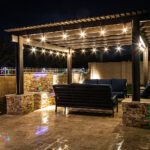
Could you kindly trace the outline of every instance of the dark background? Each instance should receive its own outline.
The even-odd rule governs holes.
[[[96,16],[112,14],[113,13],[118,13],[134,10],[148,9],[149,4],[147,0],[88,0],[58,0],[52,1],[54,0],[45,0],[41,1],[35,0],[22,0],[18,1],[14,0],[6,0],[0,2],[0,67],[8,66],[9,67],[15,67],[15,45],[9,42],[9,35],[4,32],[3,33],[4,29],[18,27],[23,26],[27,26],[39,24],[52,22],[70,19],[75,19],[79,18]],[[88,62],[95,61],[120,61],[124,60],[126,61],[131,60],[131,51],[130,47],[124,47],[122,54],[116,54],[113,49],[107,54],[102,55],[102,52],[99,52],[95,55],[86,54],[86,56],[79,53],[76,54],[73,59],[73,67],[87,67]],[[25,67],[66,67],[66,60],[63,58],[59,58],[47,56],[37,55],[35,56],[30,54],[28,50],[25,50],[24,55],[25,53],[25,59],[24,63]]]

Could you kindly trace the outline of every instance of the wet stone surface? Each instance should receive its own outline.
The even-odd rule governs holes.
[[[57,116],[52,107],[45,109],[39,110],[26,115],[20,115],[16,116],[10,115],[6,115],[0,116],[0,150],[150,150],[150,130],[137,128],[127,127],[122,126],[122,115],[121,106],[118,114],[116,113],[114,118],[109,115],[102,115],[99,113],[73,113],[78,110],[69,110],[70,113],[66,115],[63,114],[63,110],[59,109]]]

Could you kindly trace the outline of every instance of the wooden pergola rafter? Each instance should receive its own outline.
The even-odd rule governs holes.
[[[144,49],[146,49],[144,54],[145,66],[147,65],[147,58],[148,48],[150,41],[150,26],[149,13],[144,10],[142,11],[136,11],[110,15],[79,19],[59,22],[27,27],[9,29],[5,30],[13,35],[13,41],[18,43],[17,64],[18,65],[17,70],[17,94],[23,93],[23,86],[20,81],[23,81],[23,62],[22,64],[23,57],[22,53],[23,49],[23,45],[28,45],[41,48],[63,52],[67,53],[68,77],[68,83],[71,83],[71,74],[72,50],[84,49],[93,47],[100,48],[104,48],[105,46],[112,47],[119,45],[123,46],[126,45],[132,45],[133,74],[132,79],[133,77],[133,100],[139,100],[139,95],[137,94],[139,91],[139,83],[140,79],[139,70],[140,72],[139,65],[139,58],[140,58],[137,46],[137,44],[139,41],[139,36],[141,35],[146,46]],[[45,44],[41,43],[41,36],[45,35],[46,40]],[[80,33],[81,31],[86,33],[85,38],[80,38]],[[65,40],[63,37],[63,33],[67,34],[67,38]],[[27,37],[31,39],[30,43],[27,43],[26,41]],[[100,31],[105,30],[105,35],[102,35]],[[127,33],[123,32],[123,28],[127,28]],[[144,71],[147,72],[147,69]],[[147,75],[144,76],[147,78]]]

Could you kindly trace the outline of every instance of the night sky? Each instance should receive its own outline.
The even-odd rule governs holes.
[[[22,0],[18,1],[14,0],[4,0],[0,2],[0,67],[5,65],[8,66],[14,66],[15,64],[14,60],[15,54],[14,45],[7,43],[8,39],[7,34],[2,31],[7,28],[12,28],[16,27],[33,25],[52,22],[70,19],[75,19],[79,18],[96,16],[112,14],[113,13],[129,11],[133,10],[148,9],[149,3],[148,5],[148,0],[74,0],[76,1],[70,0],[45,0],[41,1],[35,0]],[[44,64],[42,66],[36,61],[32,61],[34,56],[30,56],[26,51],[25,54],[25,66],[30,67],[65,67],[65,60],[58,60],[47,58],[36,57],[36,59],[43,60]],[[87,67],[87,63],[90,61],[114,61],[114,59],[121,61],[122,59],[129,60],[131,59],[129,53],[131,49],[127,48],[127,53],[124,53],[123,56],[115,56],[110,58],[109,56],[113,56],[108,54],[102,58],[100,53],[98,56],[88,56],[87,58],[83,58],[82,66],[80,66],[81,62],[79,62],[77,58],[75,58],[74,67],[81,67]],[[78,56],[79,58],[84,56]],[[56,61],[59,62],[60,63],[56,63]],[[10,51],[11,48],[11,53]]]

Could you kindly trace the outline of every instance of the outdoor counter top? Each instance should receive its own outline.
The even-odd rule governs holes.
[[[142,99],[139,101],[132,101],[132,98],[127,98],[123,100],[122,103],[132,103],[130,102],[135,103],[146,103],[150,104],[150,99]]]

